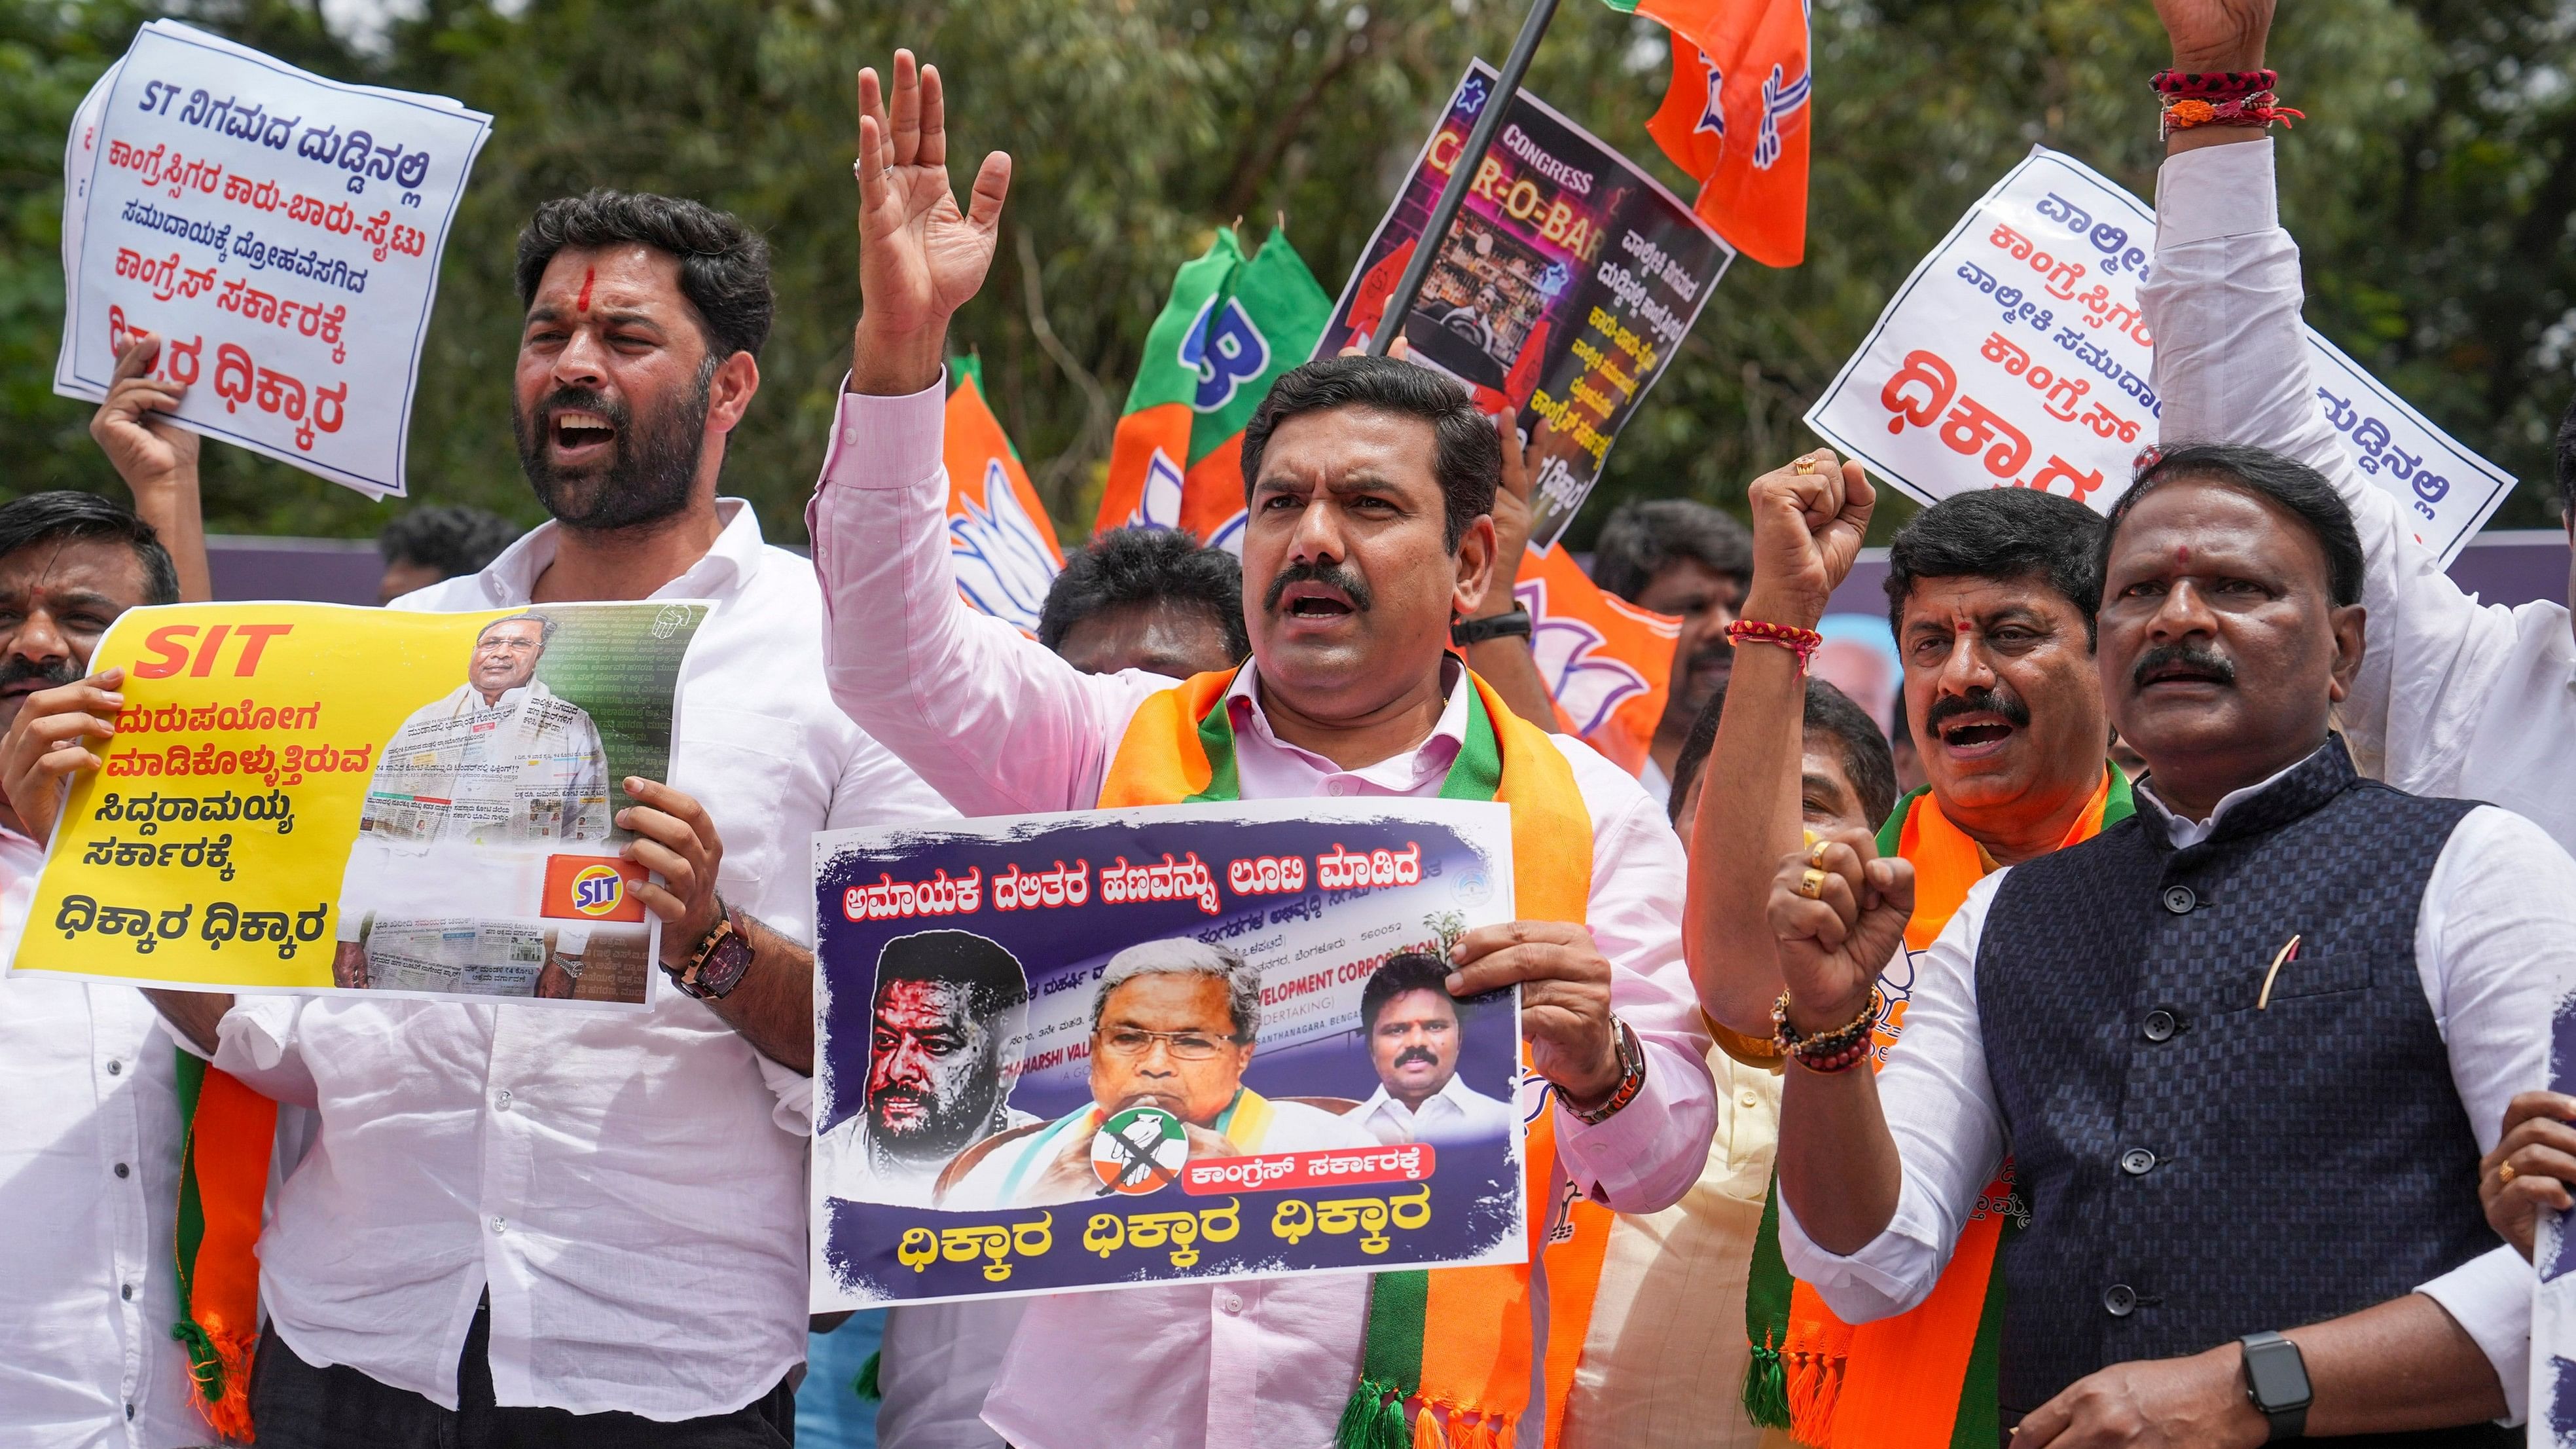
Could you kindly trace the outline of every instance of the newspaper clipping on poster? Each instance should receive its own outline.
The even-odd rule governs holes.
[[[1402,327],[1412,359],[1461,381],[1489,415],[1509,406],[1517,414],[1534,480],[1532,546],[1552,547],[1599,478],[1612,442],[1679,348],[1735,252],[1684,203],[1609,146],[1524,90],[1514,100]],[[1346,285],[1314,355],[1327,357],[1370,339],[1493,86],[1496,72],[1480,60],[1473,63]]]
[[[840,832],[816,837],[819,980],[814,1184],[815,1309],[1298,1273],[1516,1262],[1525,1258],[1517,991],[1458,1001],[1445,991],[1446,949],[1465,930],[1511,918],[1508,808],[1488,802],[1408,801],[1387,805],[1279,801],[978,820],[926,829]]]
[[[651,601],[433,613],[294,604],[195,604],[128,611],[98,644],[92,666],[125,670],[113,739],[91,745],[104,764],[69,788],[10,972],[227,992],[373,995],[641,1009],[653,998],[659,925],[635,890],[649,875],[620,854],[632,835],[616,825],[627,777],[669,780],[678,679],[708,603]]]
[[[2036,147],[1973,208],[1910,276],[1805,420],[1818,435],[1924,503],[1979,486],[2022,486],[2062,492],[2105,512],[2128,486],[2137,453],[2158,438],[2160,406],[2153,387],[2153,344],[2137,296],[2152,267],[2156,221],[2150,208],[2078,160]],[[2317,403],[2361,471],[2401,502],[2423,543],[2448,563],[2512,490],[2512,476],[2452,440],[2311,328],[2307,332]]]
[[[164,338],[154,375],[189,387],[174,421],[377,497],[405,493],[405,447],[421,352],[449,227],[490,119],[444,98],[336,83],[171,20],[150,22],[77,111],[66,149],[63,233],[67,296],[56,391],[95,402],[105,396],[119,351],[137,330]]]

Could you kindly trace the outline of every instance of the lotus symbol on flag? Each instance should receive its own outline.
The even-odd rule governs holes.
[[[1603,634],[1590,624],[1573,617],[1551,617],[1547,608],[1547,585],[1541,578],[1518,582],[1514,599],[1529,611],[1533,622],[1530,645],[1537,668],[1560,706],[1574,723],[1577,736],[1589,735],[1600,728],[1622,702],[1649,689],[1646,679],[1629,665],[1610,657],[1591,657],[1607,642]]]
[[[983,501],[965,499],[962,515],[949,518],[952,560],[961,593],[979,610],[1026,630],[1035,630],[1043,602],[1057,570],[1042,533],[1027,514],[1000,461],[987,464]]]
[[[1162,449],[1156,448],[1149,459],[1146,477],[1138,506],[1120,525],[1125,527],[1179,528],[1184,488],[1184,473]]]
[[[1248,522],[1248,510],[1239,510],[1234,516],[1214,531],[1205,542],[1207,547],[1219,549],[1241,558],[1245,528]]]

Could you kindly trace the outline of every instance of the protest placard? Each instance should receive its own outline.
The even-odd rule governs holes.
[[[1483,412],[1516,411],[1534,481],[1532,544],[1552,546],[1597,482],[1611,444],[1682,342],[1735,252],[1684,203],[1609,146],[1524,90],[1517,94],[1402,328],[1412,359],[1465,383]],[[1314,355],[1329,356],[1374,334],[1455,161],[1493,89],[1494,70],[1475,60],[1347,282]]]
[[[63,241],[68,293],[55,390],[92,401],[105,397],[119,349],[139,330],[165,339],[155,375],[189,386],[174,421],[376,496],[405,492],[405,445],[420,356],[450,222],[490,120],[447,99],[333,82],[173,21],[152,21],[76,113],[66,148]]]
[[[2157,439],[2160,406],[2152,385],[2152,346],[2137,293],[2151,271],[2156,219],[2148,206],[2071,157],[2038,146],[1982,198],[1900,287],[1859,349],[1805,417],[1809,426],[1838,449],[1925,503],[1975,487],[2024,486],[2061,492],[2106,512],[2129,484],[2136,454]],[[2512,476],[2452,440],[2313,330],[2307,330],[2318,403],[2362,471],[2406,506],[2422,541],[2448,562],[2511,491]]]
[[[634,889],[649,876],[619,854],[631,835],[615,824],[626,776],[668,780],[678,679],[707,603],[658,601],[435,613],[287,604],[199,604],[130,610],[101,639],[92,664],[124,669],[123,706],[98,769],[69,789],[10,971],[189,989],[520,1000],[603,1008],[649,1005],[659,927]]]
[[[2576,1442],[2576,1232],[2571,1232],[2567,1215],[2544,1208],[2537,1213],[2532,1257],[2537,1279],[2531,1328],[2529,1409],[2533,1444],[2555,1446]],[[2576,1095],[2576,993],[2561,998],[2552,1018],[2550,1090]]]
[[[1508,919],[1513,898],[1508,808],[1487,802],[1405,801],[1382,804],[1271,801],[1015,818],[817,836],[817,1127],[813,1181],[816,1309],[1261,1275],[1517,1262],[1526,1258],[1516,990],[1458,1002],[1443,987],[1446,946],[1467,928]]]

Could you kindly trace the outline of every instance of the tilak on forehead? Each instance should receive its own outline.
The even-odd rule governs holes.
[[[584,283],[576,299],[577,309],[585,313],[589,310],[595,273],[593,269],[586,269]]]

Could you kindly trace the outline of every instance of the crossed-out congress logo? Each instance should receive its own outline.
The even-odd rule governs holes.
[[[1188,1159],[1188,1145],[1183,1125],[1176,1115],[1155,1107],[1128,1107],[1110,1116],[1096,1133],[1091,1144],[1092,1164],[1103,1186],[1102,1193],[1151,1194],[1172,1182]]]

